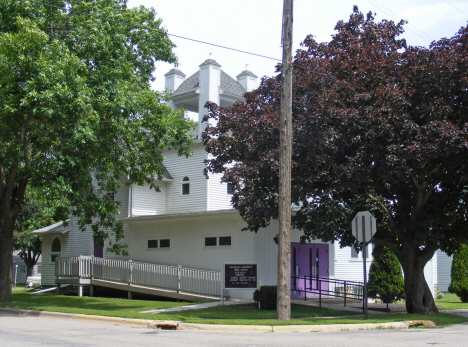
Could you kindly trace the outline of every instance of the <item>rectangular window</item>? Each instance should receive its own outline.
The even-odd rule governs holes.
[[[218,237],[205,237],[205,247],[227,246],[231,246],[231,236],[222,236]]]
[[[217,246],[217,237],[205,237],[205,246],[208,247]]]
[[[39,274],[41,273],[41,266],[37,266],[37,268],[36,273]]]
[[[183,184],[182,185],[182,195],[189,195],[190,193],[190,185],[189,183],[185,183]]]
[[[161,239],[160,242],[160,248],[170,248],[170,239]]]
[[[147,240],[147,249],[155,249],[170,248],[170,239],[149,239],[151,240]]]
[[[158,248],[158,240],[151,239],[153,240],[148,240],[147,243],[147,248],[149,249],[153,249]]]
[[[20,265],[19,268],[19,273],[21,274],[25,274],[26,272],[26,266],[24,265]]]
[[[351,246],[351,259],[362,260],[363,253],[361,249],[360,248],[359,252],[353,247],[355,246]],[[371,259],[372,248],[370,243],[366,247],[366,259]]]
[[[234,193],[234,185],[228,182],[227,185],[227,194],[229,195],[233,195]]]
[[[51,262],[54,263],[55,263],[56,259],[59,255],[53,254],[51,254]]]
[[[231,236],[225,236],[223,237],[219,237],[219,246],[231,246]]]

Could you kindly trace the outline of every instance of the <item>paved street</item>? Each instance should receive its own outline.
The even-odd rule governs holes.
[[[38,346],[138,346],[289,346],[358,346],[362,347],[369,346],[409,346],[413,347],[437,345],[454,346],[466,346],[468,339],[468,325],[464,324],[442,329],[425,329],[350,331],[303,333],[279,332],[272,333],[256,332],[169,331],[165,331],[144,326],[136,326],[97,321],[86,321],[62,318],[21,316],[4,313],[0,313],[0,345],[11,347]]]

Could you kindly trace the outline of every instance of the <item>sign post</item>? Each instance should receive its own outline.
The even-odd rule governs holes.
[[[376,220],[374,216],[368,211],[362,211],[357,213],[352,222],[352,232],[354,237],[360,242],[362,242],[363,256],[363,276],[364,280],[363,297],[363,306],[365,319],[366,321],[368,317],[367,304],[367,267],[366,263],[367,255],[367,245],[370,241],[376,231]]]

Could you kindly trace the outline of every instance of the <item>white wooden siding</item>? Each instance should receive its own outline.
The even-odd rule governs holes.
[[[236,215],[217,218],[197,217],[163,220],[156,220],[145,222],[129,223],[128,227],[131,231],[127,233],[130,255],[132,260],[136,261],[172,265],[177,265],[197,269],[221,271],[225,262],[254,262],[254,233],[240,231],[246,224]],[[205,238],[211,236],[231,236],[231,246],[205,247]],[[147,249],[147,239],[166,239],[170,239],[170,249]],[[237,298],[251,299],[253,291],[244,290],[232,295]]]
[[[55,263],[51,263],[51,255],[50,257],[52,242],[57,236],[61,242],[61,256],[69,256],[70,242],[70,232],[64,234],[42,235],[42,257],[41,280],[41,284],[44,286],[55,286]]]
[[[221,271],[223,262],[236,261],[240,258],[253,260],[253,236],[240,231],[244,223],[238,218],[227,217],[214,220],[207,218],[195,218],[174,219],[134,223],[130,223],[128,227],[131,231],[127,235],[131,250],[131,259],[137,261],[191,267],[197,269],[214,270]],[[223,247],[204,247],[204,241],[207,236],[231,236],[232,245]],[[147,239],[165,239],[171,239],[169,249],[147,249]]]
[[[228,209],[232,209],[231,200],[232,195],[227,195],[227,184],[222,182],[221,181],[222,174],[210,174],[208,181],[207,210],[211,211],[216,210]]]
[[[357,281],[363,281],[363,263],[362,259],[351,259],[351,248],[349,247],[340,248],[339,242],[335,242],[334,249],[335,254],[334,259],[334,278],[342,280]],[[373,258],[367,258],[366,265],[367,273],[369,272],[370,266]]]
[[[125,184],[128,180],[124,177],[121,177],[119,190],[115,193],[114,197],[115,201],[119,201],[120,202],[119,209],[119,214],[116,218],[123,218],[128,217],[128,213],[129,193],[129,187]]]
[[[227,194],[227,183],[220,182],[223,174],[214,174],[210,173],[208,181],[207,210],[212,211],[217,210],[232,209],[231,200],[232,195]],[[214,157],[210,154],[207,154],[208,159],[212,159]]]
[[[452,256],[448,256],[444,251],[439,250],[435,253],[437,253],[437,275],[438,279],[437,284],[437,288],[441,291],[447,291],[451,281],[451,274]]]
[[[50,252],[52,241],[52,236],[46,235],[42,235],[42,254],[43,264],[41,276],[41,284],[46,286],[55,285],[55,268],[50,262]]]
[[[149,184],[145,184],[144,186],[132,185],[132,195],[131,216],[152,215],[158,215],[166,213],[166,186],[165,182],[160,182],[159,185],[160,192],[155,191],[155,189],[151,189]]]
[[[167,206],[166,211],[168,214],[206,211],[207,207],[206,203],[207,197],[207,180],[204,174],[204,170],[205,166],[204,161],[207,157],[204,147],[200,143],[192,147],[193,152],[193,156],[187,158],[178,156],[176,151],[165,151],[165,159],[163,163],[174,180],[167,184]],[[181,194],[182,181],[184,177],[188,177],[190,181],[190,194],[186,195]]]

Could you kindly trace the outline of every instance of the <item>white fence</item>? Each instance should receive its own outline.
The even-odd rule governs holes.
[[[149,287],[172,290],[180,292],[220,297],[221,293],[221,272],[183,268],[179,266],[171,266],[101,258],[85,256],[79,256],[77,257],[58,257],[56,260],[56,274],[57,278],[75,277],[94,279],[99,279],[131,285],[139,285]]]

